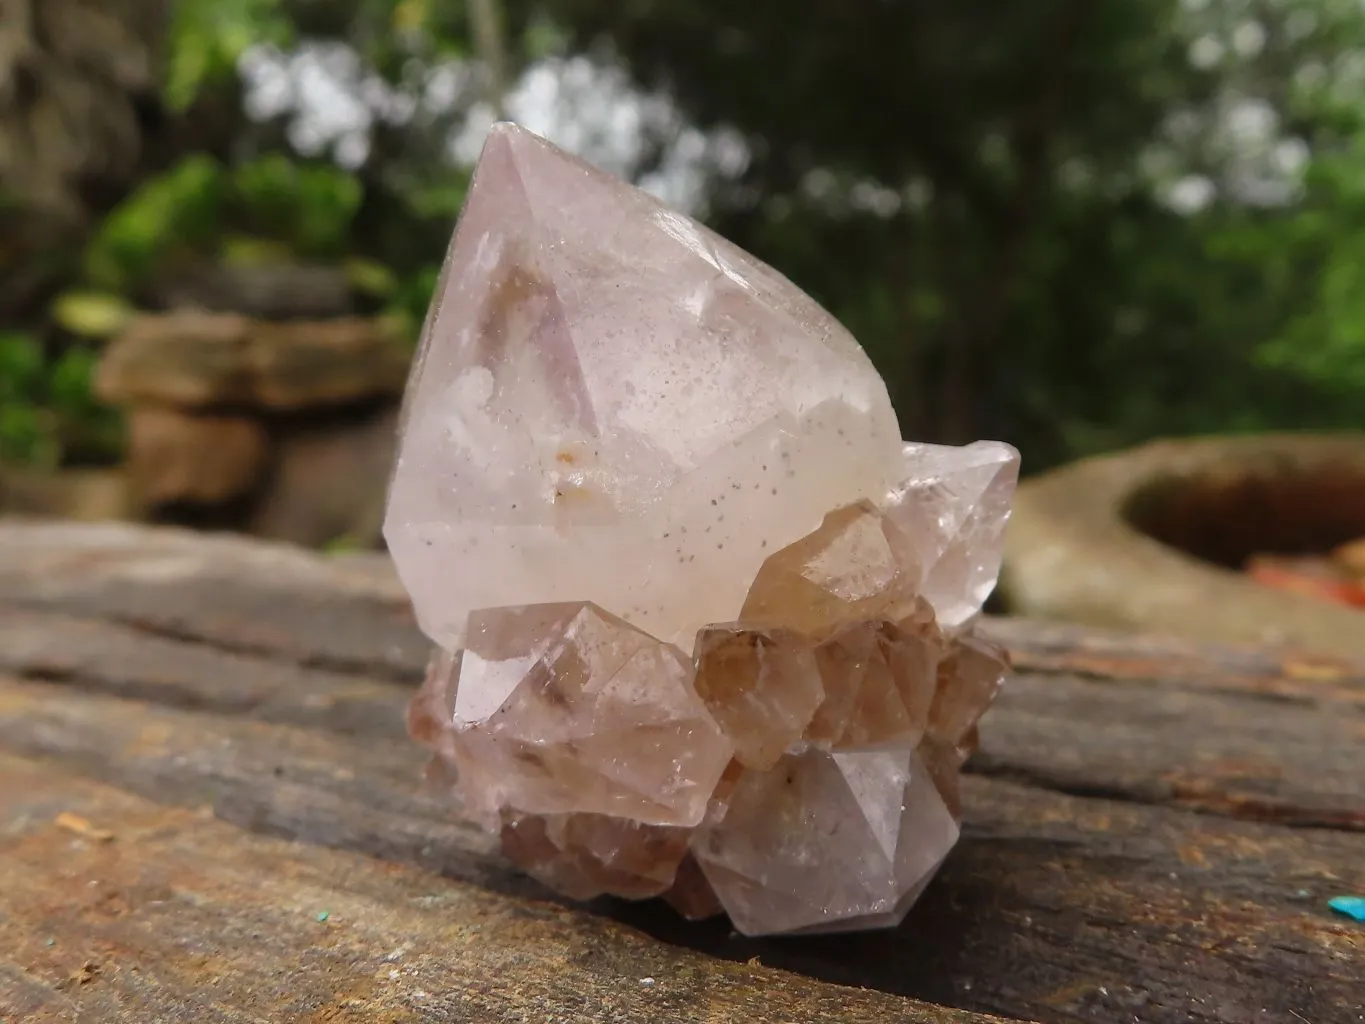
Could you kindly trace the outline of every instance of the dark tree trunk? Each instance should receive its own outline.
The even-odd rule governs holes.
[[[156,116],[161,43],[168,11],[167,0],[0,0],[0,320],[8,321],[30,303],[66,260],[94,216],[135,182],[141,164],[148,121]]]

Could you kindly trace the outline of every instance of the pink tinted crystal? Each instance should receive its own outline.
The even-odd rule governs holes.
[[[960,448],[902,443],[882,382],[848,333],[780,275],[690,220],[520,129],[499,125],[490,136],[453,241],[410,380],[384,532],[422,626],[439,648],[407,716],[410,733],[433,751],[431,776],[498,838],[508,859],[566,896],[662,897],[689,919],[725,912],[747,934],[889,927],[899,923],[957,840],[961,815],[960,773],[1005,675],[1005,657],[970,631],[995,581],[1019,458],[1010,446],[986,441]]]
[[[534,815],[586,813],[624,818],[651,825],[692,826],[700,822],[733,749],[692,689],[690,662],[679,652],[591,604],[558,604],[477,612],[470,617],[468,647],[464,651],[447,742],[451,746],[469,810],[489,820],[509,810]]]
[[[980,611],[998,579],[1003,551],[1003,538],[1019,473],[1020,457],[1017,450],[1003,442],[981,441],[960,447],[913,443],[904,444],[901,478],[882,503],[888,516],[915,540],[922,567],[917,589],[933,605],[940,623],[951,630],[969,623]]]
[[[677,889],[679,867],[688,850],[691,829],[646,825],[634,820],[590,814],[576,814],[541,816],[508,814],[500,833],[503,851],[528,874],[549,887],[577,899],[588,899],[608,893],[631,898],[658,896]]]
[[[770,772],[745,772],[732,796],[727,813],[719,823],[701,830],[692,845],[698,863],[736,927],[746,934],[835,929],[897,923],[909,904],[905,899],[926,883],[958,838],[958,825],[913,746],[835,753],[813,749],[785,756]]]
[[[479,608],[584,600],[596,603],[661,638],[688,647],[701,625],[735,618],[754,574],[768,552],[812,531],[830,507],[886,492],[901,476],[900,437],[885,385],[856,341],[837,321],[776,271],[657,200],[513,125],[498,125],[489,135],[449,251],[410,377],[402,420],[403,440],[391,482],[384,534],[424,631],[450,651],[463,645],[466,615]]]

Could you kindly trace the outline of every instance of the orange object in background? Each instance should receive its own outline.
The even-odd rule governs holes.
[[[1248,559],[1246,574],[1263,585],[1349,606],[1365,608],[1365,580],[1351,575],[1341,563],[1330,557],[1290,557],[1259,555]]]
[[[1331,557],[1334,562],[1352,576],[1365,582],[1365,538],[1361,538],[1342,545],[1333,551]]]

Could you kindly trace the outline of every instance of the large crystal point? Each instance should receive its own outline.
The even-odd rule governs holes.
[[[814,530],[831,507],[886,494],[903,475],[900,435],[884,384],[852,336],[779,273],[655,199],[512,125],[498,125],[489,134],[434,300],[406,394],[402,445],[391,486],[384,534],[425,632],[450,651],[463,645],[466,616],[476,608],[589,600],[662,639],[689,647],[699,626],[736,618],[752,577],[767,554]]]

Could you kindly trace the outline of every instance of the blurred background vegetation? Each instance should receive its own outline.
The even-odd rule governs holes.
[[[0,30],[0,459],[50,466],[115,461],[122,444],[118,417],[92,398],[90,380],[100,345],[137,310],[166,308],[207,281],[260,273],[280,283],[302,268],[328,268],[347,283],[349,309],[380,316],[414,339],[484,130],[506,115],[664,196],[778,267],[834,311],[866,345],[890,382],[907,436],[956,442],[987,435],[1016,442],[1031,470],[1158,435],[1296,427],[1365,426],[1365,10],[1353,0],[464,0],[8,0]],[[290,298],[308,310],[305,283]]]

